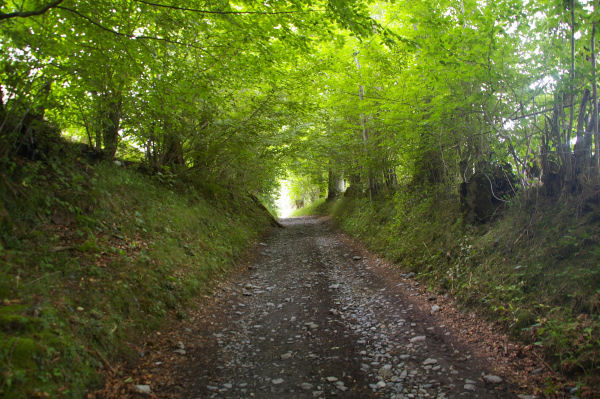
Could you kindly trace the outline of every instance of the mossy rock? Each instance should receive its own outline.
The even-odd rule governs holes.
[[[490,188],[490,184],[485,174],[475,174],[468,182],[462,183],[460,187],[461,203],[461,208],[465,221],[471,224],[486,223],[491,218],[495,211],[497,206],[494,202]]]
[[[49,330],[44,330],[38,333],[18,337],[0,334],[0,397],[8,399],[23,399],[35,397],[44,397],[62,388],[60,396],[49,397],[82,398],[87,385],[99,381],[93,364],[82,358],[83,351],[71,337],[63,337]]]
[[[0,315],[0,329],[5,332],[19,332],[34,331],[39,325],[39,321],[24,316],[12,314],[13,315]]]
[[[0,333],[0,367],[3,371],[0,375],[0,395],[4,398],[27,398],[31,392],[26,392],[30,389],[23,385],[29,376],[37,374],[38,368],[38,360],[45,355],[45,349],[34,338],[12,337]]]
[[[14,227],[9,211],[6,208],[2,201],[0,201],[0,236],[3,234],[11,234]],[[0,242],[0,254],[2,253],[3,249]]]
[[[552,254],[556,259],[561,260],[567,259],[573,256],[577,253],[579,249],[578,242],[574,238],[569,236],[565,236],[560,239],[552,249]]]
[[[11,305],[9,306],[4,306],[0,307],[0,331],[8,333],[13,333],[18,332],[22,333],[27,332],[33,332],[41,328],[41,324],[40,320],[32,317],[24,316],[23,314],[27,307],[23,305]]]
[[[3,357],[6,356],[5,360],[15,367],[31,369],[36,367],[36,358],[43,354],[45,350],[35,338],[14,337],[4,336],[0,335],[2,343],[0,343],[0,353],[2,353]]]

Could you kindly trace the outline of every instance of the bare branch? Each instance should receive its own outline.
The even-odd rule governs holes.
[[[513,116],[508,118],[508,119],[513,121],[527,118],[538,115],[543,114],[554,111],[554,108],[547,108],[542,110],[541,110],[527,114],[523,114],[523,112],[521,109],[522,115],[520,116]],[[561,107],[566,108],[572,107],[571,106],[571,104],[565,104]],[[515,112],[518,113],[518,111]]]

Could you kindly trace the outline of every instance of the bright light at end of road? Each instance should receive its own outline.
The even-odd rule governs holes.
[[[279,218],[285,218],[290,216],[294,209],[292,206],[292,202],[289,193],[288,182],[284,180],[280,181],[280,186],[279,197],[276,202],[278,214]]]

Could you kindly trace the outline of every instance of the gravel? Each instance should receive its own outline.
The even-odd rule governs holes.
[[[181,387],[180,397],[234,398],[309,398],[313,397],[362,398],[423,398],[442,399],[465,398],[516,398],[502,379],[482,369],[482,362],[457,344],[445,327],[437,324],[438,304],[420,311],[410,299],[411,273],[407,274],[400,287],[392,286],[373,272],[373,265],[381,261],[366,256],[348,255],[359,251],[346,245],[340,235],[321,219],[303,218],[282,221],[286,228],[277,230],[261,244],[261,254],[255,259],[247,272],[228,283],[227,288],[218,291],[218,306],[207,320],[198,320],[197,334],[208,337],[194,354],[188,347],[188,367],[182,366],[187,376],[176,384]],[[185,351],[182,343],[176,351]]]

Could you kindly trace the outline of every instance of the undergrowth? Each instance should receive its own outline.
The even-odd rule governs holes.
[[[151,177],[135,170],[106,163],[93,166],[73,155],[63,154],[61,159],[33,162],[21,159],[3,160],[0,169],[0,320],[0,397],[7,398],[52,397],[82,398],[89,386],[99,382],[99,370],[107,366],[109,358],[134,356],[125,344],[144,332],[157,328],[168,312],[185,318],[185,304],[193,297],[209,289],[213,280],[227,271],[270,222],[270,216],[245,195],[215,190],[209,186],[180,181],[166,173]]]
[[[491,224],[470,226],[463,223],[455,190],[444,187],[421,187],[417,190],[402,190],[387,198],[373,200],[345,197],[333,204],[323,205],[318,209],[331,211],[334,221],[344,230],[353,235],[406,271],[414,271],[419,279],[438,290],[448,292],[459,299],[463,305],[499,322],[516,337],[530,344],[542,347],[550,364],[561,373],[597,390],[599,386],[600,364],[600,265],[600,206],[591,200],[582,208],[580,199],[568,198],[552,201],[531,195],[516,199]]]

